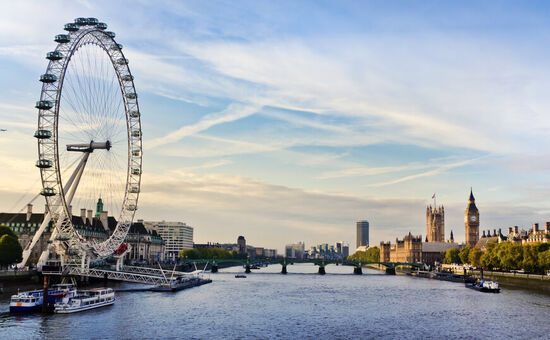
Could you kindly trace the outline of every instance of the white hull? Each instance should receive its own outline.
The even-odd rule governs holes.
[[[66,314],[79,312],[87,310],[93,309],[110,305],[114,305],[115,299],[111,300],[113,301],[107,301],[85,306],[72,307],[64,308],[57,308],[55,309],[55,313],[62,314]]]

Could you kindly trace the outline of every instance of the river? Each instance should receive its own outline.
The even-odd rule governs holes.
[[[368,269],[360,276],[352,274],[353,267],[327,266],[327,275],[316,275],[317,267],[310,264],[288,265],[289,275],[280,275],[280,264],[254,271],[245,279],[238,279],[233,276],[244,269],[236,267],[221,269],[219,273],[209,275],[214,283],[174,293],[142,292],[117,292],[117,302],[113,306],[75,314],[63,315],[39,315],[13,316],[8,312],[9,294],[0,295],[0,338],[5,339],[27,339],[36,338],[59,339],[224,339],[293,339],[326,338],[332,339],[405,338],[439,339],[448,338],[495,338],[550,339],[550,296],[528,291],[503,289],[502,294],[487,294],[468,289],[461,284],[398,275],[392,276]],[[137,285],[112,283],[113,288],[125,288]]]

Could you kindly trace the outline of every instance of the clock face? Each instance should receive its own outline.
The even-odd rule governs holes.
[[[477,219],[478,218],[474,215],[470,217],[470,220],[473,222],[475,222]]]

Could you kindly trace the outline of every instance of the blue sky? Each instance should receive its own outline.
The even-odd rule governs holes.
[[[550,101],[548,6],[543,2],[444,2],[290,1],[213,2],[195,1],[136,1],[126,2],[84,1],[60,2],[20,1],[0,4],[0,89],[0,124],[9,131],[0,135],[0,158],[5,165],[0,170],[0,211],[19,210],[13,204],[39,190],[39,172],[32,166],[37,154],[32,134],[37,120],[33,104],[41,92],[37,78],[46,69],[44,54],[54,48],[53,36],[61,32],[63,24],[81,16],[94,16],[107,23],[122,44],[134,75],[143,116],[144,160],[143,190],[137,218],[185,221],[195,227],[196,242],[233,241],[242,233],[252,245],[282,249],[285,243],[305,241],[306,245],[343,240],[354,244],[354,222],[362,218],[371,221],[371,240],[375,243],[412,233],[425,235],[425,208],[434,192],[446,209],[446,235],[452,229],[457,240],[464,239],[463,214],[471,185],[475,191],[483,230],[517,225],[527,228],[530,224],[550,220],[548,205],[550,158],[547,151]]]

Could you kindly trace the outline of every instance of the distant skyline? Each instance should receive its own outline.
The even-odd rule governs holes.
[[[35,138],[37,113],[33,106],[40,93],[39,77],[46,68],[45,54],[56,46],[52,38],[77,17],[97,17],[117,33],[133,73],[141,107],[144,144],[142,191],[136,219],[181,221],[195,227],[195,242],[234,242],[243,234],[249,244],[282,250],[285,244],[304,241],[307,247],[321,243],[348,242],[353,250],[357,220],[369,220],[371,246],[410,233],[425,236],[425,210],[434,192],[445,209],[445,240],[452,229],[456,241],[464,242],[464,215],[471,186],[480,212],[480,231],[518,225],[524,228],[550,220],[550,134],[550,88],[549,5],[545,2],[472,1],[449,3],[430,1],[394,1],[389,3],[364,1],[188,1],[80,1],[5,1],[0,4],[0,128],[8,130],[0,133],[0,211],[18,211],[40,188]],[[42,212],[43,201],[35,201],[36,210]]]

